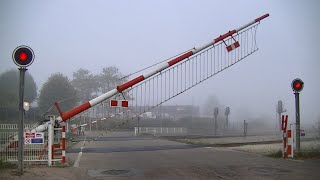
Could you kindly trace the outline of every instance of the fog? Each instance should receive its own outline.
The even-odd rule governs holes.
[[[275,122],[277,100],[282,100],[289,116],[289,121],[294,122],[294,96],[290,85],[293,79],[300,78],[304,81],[305,86],[300,96],[301,104],[301,124],[311,124],[320,118],[320,97],[317,93],[320,87],[319,82],[319,45],[320,37],[316,34],[320,31],[319,12],[320,3],[315,0],[311,1],[275,1],[184,1],[78,1],[60,1],[0,1],[0,73],[16,67],[11,58],[13,50],[19,45],[28,45],[35,51],[35,61],[27,70],[34,78],[39,89],[52,73],[61,72],[71,78],[73,72],[81,68],[86,68],[94,74],[100,73],[103,67],[112,66],[118,67],[122,74],[128,74],[207,42],[230,30],[237,28],[266,13],[270,13],[270,17],[261,22],[257,34],[259,51],[239,63],[166,103],[167,104],[191,104],[203,107],[210,96],[214,96],[219,103],[221,114],[227,106],[231,108],[230,121],[241,121],[245,119],[257,119],[271,124]]]

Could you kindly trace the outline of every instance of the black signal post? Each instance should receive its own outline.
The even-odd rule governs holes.
[[[19,68],[20,73],[19,88],[19,104],[20,118],[18,134],[18,173],[23,176],[23,159],[24,159],[23,155],[24,135],[23,137],[24,129],[24,111],[25,111],[23,107],[24,99],[24,87],[25,73],[27,70],[26,66],[27,67],[33,63],[34,57],[34,53],[32,49],[30,47],[26,46],[18,46],[13,52],[12,57],[14,62]]]
[[[294,92],[295,97],[295,101],[296,117],[296,152],[299,153],[300,151],[300,135],[301,137],[300,130],[300,104],[299,95],[302,90],[304,86],[304,82],[300,79],[299,80],[298,78],[293,80],[291,85]]]
[[[228,117],[230,113],[230,107],[226,107],[225,113],[226,119],[225,126],[223,127],[228,128],[229,126],[229,121]]]

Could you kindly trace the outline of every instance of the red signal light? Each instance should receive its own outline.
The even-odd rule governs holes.
[[[32,49],[30,47],[26,46],[23,45],[16,48],[13,52],[12,57],[15,64],[20,67],[26,67],[32,64],[34,60],[34,53]]]
[[[292,82],[291,86],[294,92],[298,93],[298,92],[302,91],[302,90],[304,86],[304,82],[300,79],[296,78],[298,79],[294,79]]]
[[[23,52],[22,51],[19,55],[19,59],[22,61],[25,61],[27,58],[27,53]]]

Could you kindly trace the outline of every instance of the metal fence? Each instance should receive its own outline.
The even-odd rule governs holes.
[[[16,124],[0,124],[0,159],[4,161],[8,161],[13,162],[18,161],[18,125]],[[23,148],[24,150],[24,159],[23,161],[28,164],[43,164],[47,164],[48,160],[47,141],[48,143],[48,133],[44,131],[44,140],[43,144],[25,144]],[[27,124],[24,126],[26,133],[34,127],[34,125]]]
[[[138,130],[138,127],[135,127],[134,131],[135,135],[139,134],[140,133],[144,133],[163,136],[169,136],[182,135],[186,135],[187,133],[187,129],[182,127],[140,127]]]

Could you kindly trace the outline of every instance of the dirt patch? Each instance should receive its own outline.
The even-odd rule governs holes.
[[[34,166],[33,168],[32,166],[24,169],[24,175],[20,176],[19,177],[18,173],[16,169],[1,169],[0,172],[0,179],[3,180],[41,180],[45,179],[50,180],[74,180],[89,179],[91,178],[86,175],[86,171],[79,168],[65,167],[64,168],[58,167]]]

